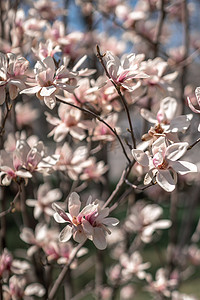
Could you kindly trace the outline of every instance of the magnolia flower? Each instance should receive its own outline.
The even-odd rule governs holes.
[[[56,260],[58,264],[67,264],[71,257],[72,255],[73,257],[74,248],[73,244],[70,242],[64,243],[56,241],[50,241],[48,244],[47,242],[43,248],[43,249],[47,256],[47,260],[50,262],[54,260]],[[82,247],[77,253],[76,257],[80,257],[86,254],[88,251],[86,248]],[[71,267],[72,269],[77,267],[77,264],[76,259],[71,265]]]
[[[188,103],[189,106],[192,111],[196,113],[200,113],[200,110],[195,108],[192,103],[189,97],[187,97]],[[200,87],[198,87],[195,89],[195,93],[198,104],[200,107]]]
[[[32,87],[23,90],[21,93],[30,94],[36,94],[39,99],[44,101],[47,106],[52,110],[56,104],[56,99],[55,97],[58,93],[60,89],[65,90],[69,92],[73,92],[76,87],[70,84],[69,79],[76,79],[73,77],[77,74],[69,71],[63,65],[58,69],[56,70],[54,61],[52,57],[48,56],[42,61],[38,61],[35,66],[34,70],[36,82],[36,85]]]
[[[35,55],[38,59],[43,60],[47,57],[49,56],[54,57],[55,54],[59,52],[61,52],[60,46],[58,45],[53,45],[55,44],[51,41],[53,40],[48,39],[45,43],[40,42],[38,48],[38,49],[32,47],[32,50]]]
[[[45,289],[44,288],[41,284],[37,283],[33,283],[27,286],[26,285],[26,279],[21,277],[18,277],[14,275],[14,276],[11,277],[9,281],[9,286],[3,285],[4,296],[5,298],[4,299],[16,300],[21,299],[27,300],[29,299],[33,299],[31,296],[43,297],[45,293]]]
[[[80,211],[81,204],[79,195],[73,191],[69,198],[68,207],[69,213],[65,213],[63,209],[55,203],[52,205],[55,211],[54,218],[58,223],[63,223],[68,222],[67,226],[62,230],[59,236],[59,240],[63,242],[67,242],[71,237],[73,235],[74,240],[79,243],[84,242],[87,238],[93,241],[96,247],[101,250],[105,249],[107,245],[106,238],[106,231],[109,235],[111,233],[109,229],[104,225],[113,226],[118,225],[118,220],[115,218],[106,217],[109,215],[109,208],[101,209],[99,204],[96,201],[92,203],[90,197],[85,207]]]
[[[197,166],[192,163],[184,161],[177,160],[182,157],[186,152],[189,145],[187,142],[174,143],[168,147],[166,143],[165,137],[159,137],[152,145],[152,156],[143,151],[138,149],[133,149],[132,152],[133,156],[138,163],[145,167],[148,167],[149,169],[148,173],[146,174],[144,184],[149,184],[155,176],[156,181],[162,188],[168,192],[172,192],[175,188],[176,180],[176,173],[181,174],[179,175],[184,175],[191,172],[197,172]],[[171,171],[174,175],[172,178]]]
[[[51,174],[49,173],[53,171],[53,168],[56,164],[60,156],[56,155],[46,156],[46,153],[44,145],[42,141],[37,142],[33,147],[30,147],[26,140],[18,140],[16,144],[16,147],[15,154],[18,159],[18,164],[31,173],[35,171],[42,173],[45,175]]]
[[[104,182],[104,178],[101,176],[108,171],[109,167],[106,165],[105,165],[104,161],[102,161],[96,162],[96,158],[95,157],[91,157],[83,163],[81,164],[82,170],[82,174],[80,175],[80,179],[83,180],[92,180],[96,182],[100,182],[98,181]]]
[[[32,126],[33,122],[39,117],[39,111],[38,109],[34,109],[30,104],[31,103],[25,103],[17,102],[15,106],[16,118],[16,120],[18,128],[22,128],[22,127],[27,125]]]
[[[17,181],[18,181],[19,178],[23,178],[25,181],[26,184],[28,182],[28,178],[32,178],[32,174],[22,166],[21,162],[16,154],[16,151],[9,153],[4,150],[1,150],[0,153],[0,184],[7,186],[10,185],[10,184],[12,180]]]
[[[177,138],[175,134],[178,132],[185,132],[189,126],[192,117],[191,113],[190,115],[175,116],[177,109],[177,103],[176,99],[169,97],[167,97],[162,100],[160,104],[160,108],[156,115],[155,115],[151,112],[148,110],[143,108],[141,109],[141,113],[142,117],[151,123],[155,124],[154,127],[151,127],[147,134],[143,135],[142,139],[145,140],[153,139],[154,140],[161,136],[165,136],[170,140],[175,141],[173,142],[177,141]]]
[[[148,78],[149,76],[145,73],[140,71],[139,67],[141,62],[144,58],[144,55],[140,54],[140,55],[131,54],[127,55],[124,55],[121,60],[116,56],[111,53],[111,52],[107,51],[105,56],[104,59],[106,64],[106,68],[110,76],[112,81],[118,86],[121,86],[130,91],[132,91],[133,87],[134,87],[135,83],[133,83],[132,79],[144,78]]]
[[[23,228],[20,234],[20,238],[26,243],[31,245],[32,246],[28,249],[27,254],[28,256],[32,256],[37,250],[41,248],[45,248],[47,244],[48,244],[52,241],[55,241],[57,237],[58,233],[58,232],[55,228],[51,229],[48,229],[47,224],[38,223],[35,228],[35,232],[34,233],[32,229],[25,227]]]
[[[0,105],[4,103],[6,95],[6,87],[10,88],[9,89],[9,95],[11,100],[13,100],[17,97],[19,90],[21,90],[25,88],[26,75],[25,75],[27,68],[28,70],[29,63],[26,59],[22,57],[18,57],[14,54],[10,53],[6,54],[0,53]]]
[[[75,149],[75,150],[70,147],[68,143],[64,143],[62,147],[57,148],[55,153],[60,156],[59,160],[55,167],[55,169],[63,171],[66,171],[68,176],[73,180],[77,180],[83,169],[83,168],[82,164],[84,164],[88,156],[88,150],[86,146],[81,146]]]
[[[52,202],[57,201],[62,197],[62,193],[61,193],[60,189],[55,189],[51,190],[50,185],[47,183],[44,184],[39,186],[37,193],[37,200],[33,199],[28,199],[26,200],[26,204],[29,206],[34,207],[34,215],[35,219],[39,219],[42,213],[44,214],[45,218],[48,222],[49,219],[49,216],[52,216],[54,212],[52,208],[51,207]]]
[[[168,279],[167,273],[165,269],[161,268],[157,270],[155,277],[155,281],[152,280],[152,276],[149,274],[148,273],[147,281],[149,282],[149,286],[147,287],[148,291],[149,291],[156,295],[160,295],[160,294],[166,297],[170,297],[171,295],[171,289],[173,289],[177,284],[178,283],[176,279]]]
[[[127,280],[132,278],[133,275],[135,275],[140,279],[144,279],[146,274],[145,270],[149,268],[152,265],[148,262],[146,263],[142,263],[142,258],[139,252],[137,251],[133,252],[129,258],[128,254],[124,253],[120,256],[120,262],[123,268],[122,271],[122,276],[127,279]]]
[[[95,129],[93,130],[91,139],[94,141],[107,141],[111,142],[115,140],[116,138],[116,137],[112,131],[103,123],[97,120]],[[110,115],[106,118],[104,118],[104,121],[112,127],[110,128],[115,128],[115,130],[119,135],[121,131],[120,127],[116,127],[117,119],[118,121],[118,115],[119,114],[115,113]]]
[[[151,204],[145,205],[146,204],[142,201],[138,201],[133,207],[130,214],[127,219],[128,220],[124,223],[128,231],[137,233],[140,237],[143,242],[146,243],[152,242],[151,241],[153,237],[153,233],[160,229],[166,229],[170,227],[171,225],[171,221],[169,220],[158,220],[162,214],[163,212],[162,208],[159,206],[155,204]]]
[[[167,68],[168,64],[164,60],[159,57],[158,57],[154,59],[149,59],[148,61],[144,61],[141,63],[140,70],[143,72],[147,73],[149,76],[149,78],[145,78],[142,80],[145,86],[148,86],[148,96],[151,97],[155,97],[155,94],[161,92],[161,94],[167,90],[168,91],[172,91],[173,89],[170,85],[173,80],[175,80],[178,75],[178,72],[176,72],[165,75],[164,74]]]
[[[61,142],[66,136],[68,133],[74,138],[79,140],[83,140],[86,136],[86,130],[91,129],[89,128],[93,127],[93,122],[89,120],[81,120],[82,115],[81,111],[71,107],[62,103],[61,103],[58,109],[58,112],[59,118],[54,117],[50,114],[47,112],[45,113],[47,117],[47,121],[51,124],[55,126],[55,128],[47,135],[50,136],[54,136],[54,140],[57,142]]]
[[[34,4],[33,2],[34,8],[32,9],[30,9],[29,13],[33,15],[38,16],[38,15],[42,18],[49,21],[54,21],[57,17],[62,15],[66,15],[67,11],[64,8],[58,7],[58,3],[56,2],[51,1],[47,0],[42,0],[38,1],[34,1]]]

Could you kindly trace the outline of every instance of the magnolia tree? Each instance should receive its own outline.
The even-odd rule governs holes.
[[[0,299],[50,299],[149,299],[196,300],[200,295],[199,285],[195,285],[200,263],[199,180],[199,163],[198,147],[200,126],[198,117],[200,112],[199,62],[200,42],[196,26],[195,31],[191,25],[197,9],[196,2],[163,0],[113,1],[96,1],[78,0],[61,3],[48,0],[28,1],[14,1],[6,0],[0,2],[1,19],[0,24],[0,149]],[[170,47],[178,43],[177,49]],[[187,288],[190,281],[192,288]]]

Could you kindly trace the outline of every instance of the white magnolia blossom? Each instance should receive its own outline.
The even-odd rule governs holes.
[[[162,188],[168,192],[172,192],[175,188],[176,180],[176,173],[181,174],[179,175],[184,175],[191,172],[197,172],[197,166],[190,162],[184,161],[179,160],[186,152],[188,148],[189,144],[186,142],[175,143],[167,146],[165,137],[161,137],[156,140],[152,145],[152,156],[148,153],[138,149],[133,149],[132,154],[135,160],[140,164],[145,167],[149,167],[149,170],[145,177],[144,184],[149,184],[155,176],[156,181]]]
[[[104,59],[106,63],[106,67],[111,79],[116,85],[121,86],[130,91],[134,90],[134,87],[136,83],[134,83],[132,79],[136,79],[147,78],[149,77],[146,73],[140,70],[140,65],[143,60],[144,60],[144,56],[143,54],[135,55],[134,53],[126,55],[123,56],[121,60],[116,56],[111,53],[113,52],[107,51],[105,56]]]
[[[127,219],[125,223],[126,228],[130,232],[134,232],[138,234],[144,243],[148,243],[152,241],[154,232],[155,232],[161,229],[166,229],[170,227],[171,225],[171,221],[169,220],[163,219],[159,219],[163,213],[163,209],[159,206],[155,204],[149,204],[145,205],[145,202],[141,201],[138,201],[133,207],[130,214]]]

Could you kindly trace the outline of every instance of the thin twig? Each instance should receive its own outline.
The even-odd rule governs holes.
[[[200,142],[200,138],[198,138],[194,143],[189,146],[188,146],[187,150],[191,150],[196,144]]]
[[[159,50],[160,41],[160,37],[162,33],[162,29],[163,27],[164,21],[166,14],[165,7],[164,9],[165,0],[162,0],[161,3],[160,14],[157,25],[156,30],[155,40],[154,43],[155,41],[154,52],[154,57],[157,57]]]
[[[79,251],[84,244],[86,242],[83,242],[78,245],[74,251],[73,255],[71,257],[68,262],[62,270],[54,284],[51,290],[50,291],[49,295],[48,300],[54,300],[55,298],[56,292],[57,294],[58,289],[62,283],[67,273],[69,267],[74,260],[78,251]]]
[[[130,131],[133,143],[133,147],[135,150],[136,146],[136,142],[133,129],[132,123],[129,110],[127,104],[126,100],[122,94],[120,88],[120,86],[116,85],[116,84],[112,79],[110,75],[107,70],[107,69],[103,60],[104,54],[103,56],[100,52],[100,49],[98,45],[96,45],[97,52],[97,56],[105,71],[106,75],[110,80],[114,86],[122,102],[125,109],[127,115],[130,128]]]
[[[15,197],[11,203],[10,202],[10,207],[6,210],[0,213],[0,218],[10,213],[11,212],[13,212],[15,208],[15,203],[17,200],[19,196],[21,191],[20,186],[19,189]]]
[[[60,96],[57,95],[57,101],[61,103],[66,104],[73,107],[78,109],[85,113],[89,114],[96,118],[101,122],[105,124],[112,132],[117,138],[122,148],[124,154],[129,163],[131,162],[127,154],[123,144],[120,137],[119,136],[115,130],[106,122],[99,116],[93,112],[89,110],[82,107],[80,107],[68,102],[66,102],[64,97]]]

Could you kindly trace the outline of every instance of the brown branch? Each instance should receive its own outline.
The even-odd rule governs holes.
[[[94,112],[89,110],[82,107],[77,106],[71,103],[67,102],[64,100],[65,98],[61,96],[56,95],[57,99],[57,101],[61,103],[66,104],[73,107],[78,109],[85,113],[89,114],[96,118],[101,122],[105,124],[112,132],[117,138],[122,148],[122,150],[125,156],[128,161],[129,165],[131,162],[127,154],[123,144],[121,140],[121,139],[117,133],[115,129],[114,129],[106,122],[99,116],[95,113]]]
[[[110,80],[114,86],[122,102],[125,109],[127,115],[130,128],[130,131],[133,143],[133,147],[135,150],[136,146],[136,142],[134,134],[133,128],[129,111],[126,100],[122,94],[120,88],[120,86],[116,85],[116,84],[112,79],[110,75],[107,70],[107,69],[103,60],[104,54],[103,56],[100,52],[100,49],[98,45],[96,46],[97,52],[97,56],[104,69],[107,76]]]
[[[79,251],[84,244],[86,242],[82,242],[84,243],[80,243],[74,250],[74,252],[73,254],[66,265],[64,267],[60,273],[51,290],[50,291],[48,298],[48,300],[54,300],[55,298],[56,292],[57,294],[58,289],[62,283],[67,273],[69,267],[74,260],[78,251]]]
[[[21,192],[20,186],[19,189],[15,197],[11,203],[10,202],[10,207],[6,210],[0,213],[0,218],[3,217],[11,212],[13,212],[15,209],[15,203],[17,200]]]
[[[160,41],[160,37],[162,33],[162,29],[163,27],[164,21],[166,14],[166,12],[164,8],[165,0],[161,0],[160,16],[159,17],[156,29],[155,41],[153,42],[155,43],[154,48],[154,57],[157,57],[159,50]]]
[[[196,144],[200,142],[200,138],[198,138],[194,143],[189,146],[188,146],[187,150],[191,150]]]
[[[3,136],[6,122],[7,119],[10,111],[11,111],[12,105],[12,103],[9,107],[8,99],[8,95],[7,97],[8,93],[6,96],[5,102],[6,104],[6,113],[3,120],[2,124],[0,128],[0,136]]]

